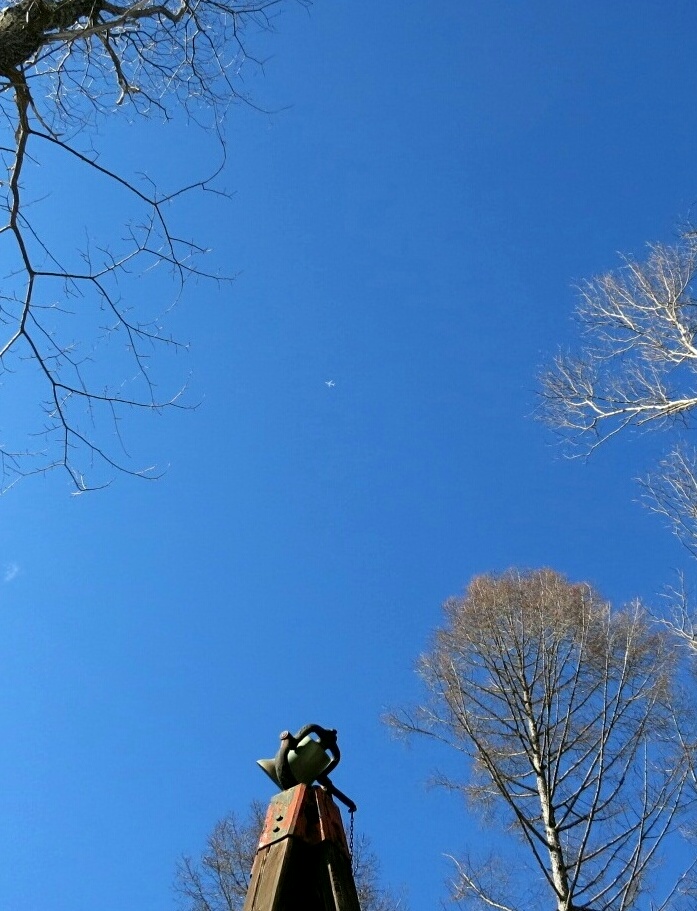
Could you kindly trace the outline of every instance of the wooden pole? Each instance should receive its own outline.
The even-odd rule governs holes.
[[[271,800],[253,866],[244,911],[360,911],[349,853],[340,812],[330,795],[320,787],[301,784],[278,794]]]

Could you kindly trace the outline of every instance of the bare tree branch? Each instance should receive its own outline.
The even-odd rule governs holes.
[[[581,443],[588,450],[627,427],[639,427],[651,422],[675,423],[688,421],[697,402],[693,384],[697,363],[697,310],[691,291],[697,268],[697,234],[688,231],[676,246],[651,245],[645,262],[625,257],[623,268],[588,281],[581,286],[578,315],[586,342],[579,356],[558,356],[552,369],[541,377],[546,418],[553,427],[573,441]]]
[[[644,502],[650,509],[665,517],[674,532],[693,554],[697,554],[697,469],[694,451],[686,446],[682,434],[692,428],[697,398],[697,300],[694,293],[697,270],[697,231],[685,230],[675,246],[651,245],[644,261],[626,258],[621,269],[597,277],[581,285],[577,311],[583,341],[577,354],[560,354],[541,378],[544,419],[571,445],[570,454],[587,454],[609,438],[638,428],[671,427],[680,432],[675,446],[641,482]]]
[[[669,616],[656,616],[657,622],[667,626],[681,644],[687,647],[691,652],[697,656],[697,618],[694,607],[694,598],[690,596],[683,574],[678,574],[678,585],[668,587],[664,595],[668,606]]]
[[[33,431],[40,445],[18,446],[0,439],[1,488],[26,475],[63,466],[77,492],[109,483],[115,470],[146,478],[156,475],[152,470],[133,467],[120,434],[121,415],[130,408],[151,411],[186,407],[181,388],[162,396],[149,369],[155,352],[185,348],[163,329],[167,307],[150,310],[139,300],[123,300],[123,279],[165,266],[179,285],[190,278],[224,280],[199,266],[203,247],[173,231],[166,211],[176,200],[193,191],[216,192],[212,183],[218,172],[163,195],[149,180],[129,177],[109,166],[89,147],[89,128],[124,106],[132,115],[169,117],[174,108],[214,129],[225,152],[219,126],[228,105],[238,97],[237,76],[248,55],[244,38],[251,28],[266,29],[280,0],[136,0],[117,4],[108,0],[19,0],[0,9],[0,112],[6,135],[0,153],[7,175],[0,198],[5,217],[0,229],[7,271],[0,296],[0,372],[7,379],[15,369],[32,364],[42,393],[43,418]],[[89,245],[81,252],[82,264],[59,253],[54,238],[46,237],[32,206],[48,188],[38,183],[34,161],[57,155],[111,186],[133,205],[134,218],[117,250]]]

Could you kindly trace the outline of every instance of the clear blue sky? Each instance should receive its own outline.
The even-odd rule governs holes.
[[[668,240],[695,200],[697,6],[687,0],[562,3],[443,0],[433,4],[317,1],[310,13],[288,2],[271,33],[257,38],[266,73],[248,72],[245,86],[268,115],[239,106],[230,111],[225,183],[233,199],[197,198],[180,215],[213,250],[212,263],[239,276],[230,288],[190,285],[171,323],[192,349],[165,380],[192,374],[192,398],[203,402],[196,412],[128,422],[123,428],[136,454],[170,468],[158,484],[119,479],[108,491],[74,498],[60,474],[25,481],[0,500],[0,858],[0,907],[9,911],[168,911],[176,857],[198,851],[217,818],[273,791],[253,760],[275,753],[279,731],[312,721],[339,729],[344,758],[335,781],[359,803],[357,826],[372,837],[387,880],[407,887],[412,910],[432,907],[445,893],[446,859],[482,837],[457,800],[424,785],[438,763],[452,768],[452,759],[416,743],[410,750],[391,740],[379,720],[383,709],[419,696],[412,665],[440,617],[440,604],[479,572],[546,565],[595,584],[615,601],[653,597],[687,558],[660,523],[637,506],[634,484],[660,440],[610,446],[589,463],[563,461],[545,429],[533,420],[537,370],[572,336],[573,283],[616,264],[616,251],[638,252],[648,240]],[[164,185],[214,160],[216,148],[197,130],[113,121],[102,129],[112,164],[137,168],[142,157]],[[4,426],[24,388],[18,373],[1,388]]]

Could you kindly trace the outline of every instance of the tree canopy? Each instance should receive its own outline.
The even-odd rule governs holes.
[[[416,707],[395,713],[390,720],[401,733],[433,736],[467,756],[472,762],[463,779],[441,778],[442,783],[465,794],[472,803],[511,829],[525,845],[528,861],[503,875],[504,853],[485,859],[473,855],[456,861],[455,897],[504,911],[536,908],[551,900],[557,910],[625,911],[636,906],[651,884],[649,874],[686,804],[689,767],[680,745],[688,735],[680,732],[685,719],[677,709],[674,651],[669,631],[654,627],[640,603],[616,611],[588,584],[572,584],[558,573],[546,570],[476,576],[463,597],[449,599],[444,606],[445,622],[418,666],[426,688],[426,700]]]

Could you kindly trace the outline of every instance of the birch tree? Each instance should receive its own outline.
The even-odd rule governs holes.
[[[0,391],[17,398],[16,374],[35,386],[38,406],[16,435],[7,426],[0,427],[0,487],[7,487],[22,476],[58,467],[66,470],[77,493],[108,482],[116,471],[151,477],[154,471],[132,463],[121,433],[123,413],[132,409],[154,412],[183,406],[182,387],[160,391],[152,366],[154,353],[185,348],[165,329],[164,317],[172,304],[149,286],[140,292],[134,279],[162,266],[180,284],[190,277],[220,279],[217,273],[208,273],[199,261],[204,248],[171,223],[172,206],[194,191],[215,191],[214,179],[192,160],[186,185],[159,189],[153,177],[121,172],[108,146],[99,149],[97,127],[108,117],[121,116],[131,120],[188,116],[222,141],[221,120],[227,108],[239,96],[240,72],[253,59],[246,48],[249,33],[267,27],[279,0],[12,0],[0,9],[0,155],[7,176],[0,175],[0,252],[3,262],[3,285],[0,295]],[[42,201],[55,188],[43,182],[42,160],[63,168],[63,180],[74,180],[65,212],[84,196],[86,178],[97,194],[108,188],[133,212],[126,225],[115,225],[111,238],[66,244],[60,228],[64,212],[42,215]],[[98,196],[92,201],[94,211],[101,209]]]
[[[663,427],[674,430],[673,446],[642,484],[646,504],[666,517],[677,535],[693,553],[697,553],[697,462],[687,432],[692,428],[697,411],[697,302],[695,284],[697,269],[697,233],[688,230],[675,245],[650,245],[645,259],[624,258],[621,268],[582,283],[577,311],[583,342],[576,353],[560,354],[542,377],[543,414],[547,422],[573,446],[570,452],[589,454],[605,441],[632,431]]]
[[[688,766],[679,745],[673,654],[669,633],[653,626],[639,603],[615,611],[587,584],[572,584],[551,569],[523,573],[512,570],[502,574],[475,577],[463,597],[450,599],[444,606],[445,621],[418,665],[427,693],[422,705],[393,714],[389,720],[404,735],[425,735],[451,746],[469,761],[461,777],[441,776],[440,782],[466,796],[473,807],[517,836],[518,848],[505,843],[487,859],[476,853],[454,859],[454,898],[501,911],[525,911],[546,907],[562,911],[624,911],[647,904],[652,884],[651,873],[686,807]],[[677,907],[690,879],[687,874],[668,886],[666,907]]]
[[[542,377],[543,417],[570,444],[569,453],[587,455],[608,440],[638,431],[670,430],[671,444],[652,470],[639,480],[642,501],[650,510],[662,516],[689,552],[697,557],[697,452],[689,440],[697,412],[697,233],[689,229],[673,245],[651,244],[645,259],[624,258],[622,267],[582,284],[577,311],[583,343],[576,353],[560,354]],[[697,616],[683,589],[670,601],[668,622],[679,642],[688,643],[697,656]]]

